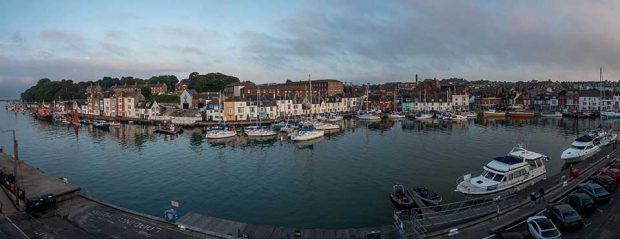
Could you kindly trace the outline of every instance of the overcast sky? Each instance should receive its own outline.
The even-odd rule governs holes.
[[[96,1],[40,1],[0,0],[0,97],[18,96],[20,92],[41,78],[83,80],[97,80],[104,76],[120,77],[128,75],[144,78],[161,74],[176,74],[181,80],[191,72],[221,72],[259,83],[306,79],[309,73],[315,78],[333,78],[348,82],[366,82],[411,81],[416,73],[425,78],[461,77],[470,80],[484,79],[513,81],[524,80],[598,80],[598,67],[604,67],[605,79],[617,80],[620,67],[620,1],[351,1]]]

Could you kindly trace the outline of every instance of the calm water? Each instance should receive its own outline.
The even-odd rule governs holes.
[[[184,134],[175,137],[153,134],[153,126],[125,125],[107,132],[85,127],[74,128],[63,125],[38,121],[27,115],[5,111],[4,103],[0,103],[0,129],[17,129],[21,159],[54,176],[63,177],[82,187],[83,192],[105,201],[138,211],[158,216],[169,206],[170,200],[180,201],[180,214],[192,211],[228,219],[263,224],[313,228],[334,228],[376,226],[392,222],[392,206],[387,196],[393,184],[401,183],[407,186],[425,185],[441,193],[447,201],[463,198],[453,191],[457,177],[471,172],[477,174],[492,157],[504,155],[517,143],[526,143],[531,150],[551,156],[552,160],[547,163],[548,173],[554,174],[560,171],[563,164],[559,159],[561,151],[568,146],[577,135],[598,125],[598,120],[538,119],[529,121],[493,120],[478,119],[460,123],[418,122],[407,120],[399,122],[366,123],[353,120],[342,122],[346,129],[316,142],[301,145],[279,140],[257,141],[241,137],[232,141],[214,142],[204,139],[205,132],[199,128],[187,130]],[[9,153],[11,147],[10,134],[4,133],[0,135],[0,143]],[[615,127],[619,122],[605,121]]]

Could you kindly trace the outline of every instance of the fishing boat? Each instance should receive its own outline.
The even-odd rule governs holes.
[[[414,206],[414,202],[411,194],[409,191],[405,190],[403,186],[399,184],[393,186],[393,190],[392,191],[389,195],[389,197],[396,208],[400,210],[405,210],[410,209]]]
[[[506,116],[506,112],[498,111],[494,110],[488,110],[483,112],[483,116],[487,118],[502,118]]]
[[[37,120],[38,119],[44,121],[52,121],[52,115],[47,107],[43,106],[39,106],[36,110],[35,116]]]
[[[97,121],[93,122],[93,128],[105,130],[108,130],[110,128],[110,124],[104,121]]]
[[[561,159],[568,163],[575,163],[586,159],[592,156],[600,151],[600,140],[595,136],[588,134],[580,137],[576,139],[572,142],[571,147],[563,151],[561,155]]]
[[[423,201],[426,206],[435,206],[439,205],[442,201],[442,196],[437,193],[425,187],[418,187],[411,190],[413,191],[412,196],[416,197]],[[422,205],[418,205],[419,207],[424,206]]]
[[[415,114],[415,119],[417,120],[421,120],[432,119],[434,115],[430,113],[425,113],[419,112]]]
[[[541,115],[541,117],[546,118],[560,118],[564,115],[560,112],[542,112]]]
[[[179,127],[178,127],[174,124],[164,124],[164,125],[157,128],[154,132],[157,133],[175,135],[183,132],[183,129]]]
[[[332,122],[342,121],[343,119],[343,117],[339,115],[337,115],[333,113],[332,113],[328,116],[327,121]]]
[[[547,161],[549,157],[538,153],[527,150],[523,147],[519,145],[515,147],[505,156],[495,158],[483,167],[483,171],[481,175],[474,177],[469,174],[463,176],[456,180],[457,186],[455,191],[470,195],[483,195],[496,193],[512,188],[530,185],[528,182],[534,182],[543,178],[546,174],[546,169],[543,161]]]
[[[324,136],[324,131],[322,130],[317,130],[311,125],[309,126],[301,127],[295,131],[290,135],[290,139],[293,141],[306,141],[316,139]]]

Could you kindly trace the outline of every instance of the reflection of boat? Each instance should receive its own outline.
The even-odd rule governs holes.
[[[462,115],[452,114],[447,114],[442,117],[442,120],[455,121],[467,120],[467,117]]]
[[[546,175],[546,169],[543,160],[548,160],[549,157],[535,152],[529,151],[520,146],[516,146],[505,156],[497,157],[483,167],[482,175],[472,178],[470,174],[460,177],[457,181],[456,191],[466,194],[475,195],[479,195],[496,193],[505,190],[522,185],[530,185],[526,183]]]
[[[157,128],[154,132],[157,133],[165,134],[169,134],[173,135],[178,134],[183,132],[183,129],[174,125],[175,124],[166,124],[163,126],[161,126]]]
[[[378,116],[370,113],[363,113],[365,114],[360,114],[356,116],[358,119],[363,120],[380,120],[382,119]]]
[[[92,123],[94,128],[106,130],[110,128],[110,124],[104,121],[96,121]]]
[[[579,137],[571,144],[571,147],[563,151],[561,155],[561,159],[566,161],[568,163],[573,163],[581,161],[587,158],[592,156],[597,153],[601,150],[599,146],[600,142],[598,138],[590,134]]]
[[[413,199],[409,191],[405,190],[403,186],[399,184],[393,186],[393,190],[389,195],[390,198],[395,207],[400,210],[404,210],[412,208],[414,205]]]
[[[495,110],[488,110],[483,112],[483,116],[488,118],[499,117],[504,117],[506,116],[506,112],[497,111]]]
[[[439,205],[442,201],[442,199],[441,195],[437,194],[436,192],[432,191],[425,187],[418,187],[420,188],[415,188],[411,191],[413,191],[412,196],[417,197],[422,200],[425,204],[427,206],[435,206]],[[419,205],[417,206],[421,207],[424,205]]]
[[[324,131],[322,130],[315,130],[313,126],[308,126],[300,128],[298,130],[294,132],[290,135],[290,139],[293,141],[305,141],[319,138],[324,136]]]
[[[543,112],[542,114],[541,112],[541,117],[546,118],[558,118],[563,116],[562,113],[558,112]]]
[[[208,143],[209,143],[213,145],[224,145],[233,142],[234,142],[238,139],[235,137],[230,137],[226,138],[208,138]]]
[[[522,111],[512,111],[508,113],[511,118],[522,119],[533,119],[535,116],[534,112]]]

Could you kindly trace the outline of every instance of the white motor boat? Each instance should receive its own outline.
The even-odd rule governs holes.
[[[588,133],[589,135],[597,138],[598,139],[601,146],[607,146],[615,142],[616,142],[617,138],[618,138],[617,134],[614,133],[610,131],[609,132],[604,130],[600,127],[593,130]]]
[[[460,114],[464,116],[467,118],[477,118],[478,116],[478,114],[474,112],[464,112]]]
[[[206,137],[208,139],[218,139],[234,137],[237,135],[235,131],[228,130],[222,129],[218,129],[216,130],[212,130],[207,132]]]
[[[371,120],[375,121],[380,120],[382,119],[378,116],[373,114],[367,113],[363,114],[361,114],[357,115],[357,118],[361,120]]]
[[[516,146],[506,156],[493,158],[493,160],[483,167],[483,171],[480,176],[472,177],[470,173],[457,179],[457,186],[455,191],[471,195],[483,195],[496,193],[523,185],[527,186],[530,181],[542,179],[546,174],[546,169],[544,163],[549,157],[535,152],[529,151],[521,146]]]
[[[328,118],[327,117],[327,121],[332,122],[342,121],[343,119],[343,117],[339,115],[334,114],[330,114]]]
[[[114,121],[110,123],[109,122],[110,126],[115,127],[120,127],[121,125],[121,123],[117,121]]]
[[[322,130],[316,130],[312,127],[308,127],[306,128],[301,128],[294,132],[290,135],[290,139],[293,141],[306,141],[316,139],[324,136],[324,131]]]
[[[423,113],[418,113],[415,115],[415,119],[417,120],[421,120],[432,119],[434,115],[433,114]]]
[[[272,130],[268,127],[255,126],[245,127],[245,134],[250,137],[269,137],[277,135],[278,132]]]
[[[314,124],[314,128],[318,130],[338,130],[340,129],[340,125],[328,123],[326,123],[320,122],[322,123],[316,123]]]
[[[573,163],[581,161],[592,156],[597,153],[601,150],[599,145],[601,141],[596,137],[592,135],[588,134],[576,139],[571,145],[571,147],[563,151],[561,155],[561,159],[566,161],[566,163]]]

